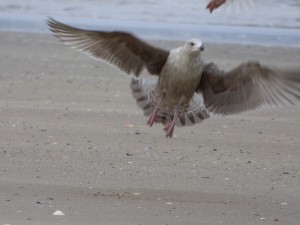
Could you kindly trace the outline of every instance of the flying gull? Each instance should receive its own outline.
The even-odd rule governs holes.
[[[194,125],[213,115],[223,115],[234,114],[257,109],[267,106],[283,107],[287,105],[292,105],[300,100],[300,70],[283,71],[271,69],[256,62],[246,62],[229,71],[222,71],[213,63],[206,63],[201,56],[205,46],[200,40],[194,39],[187,42],[182,46],[168,51],[152,46],[129,33],[117,31],[110,32],[86,30],[66,25],[51,18],[47,21],[51,31],[63,42],[94,57],[114,65],[127,74],[132,75],[131,88],[134,97],[137,103],[143,110],[145,115],[149,117],[147,124],[151,127],[155,123],[162,123],[167,137],[172,137],[175,126]],[[141,76],[143,70],[147,72],[148,76]]]

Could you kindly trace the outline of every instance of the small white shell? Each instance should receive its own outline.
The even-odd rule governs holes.
[[[57,210],[52,214],[55,216],[64,216],[65,215],[62,211],[58,210]]]

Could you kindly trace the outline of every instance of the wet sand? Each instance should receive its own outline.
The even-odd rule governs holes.
[[[129,89],[129,78],[109,65],[92,59],[63,45],[50,35],[1,32],[0,41],[0,224],[23,225],[83,224],[128,225],[150,224],[167,225],[206,225],[217,224],[236,225],[265,224],[298,225],[300,220],[300,105],[285,110],[277,110],[226,117],[213,118],[193,127],[177,128],[173,140],[166,139],[161,126],[147,127],[145,118],[135,104]],[[296,67],[300,61],[300,49],[222,44],[206,44],[204,55],[208,62],[213,60],[226,70],[246,60],[258,60],[267,65],[282,67]],[[179,42],[155,41],[156,45],[168,48],[179,46]],[[56,210],[62,211],[64,216],[53,215]]]

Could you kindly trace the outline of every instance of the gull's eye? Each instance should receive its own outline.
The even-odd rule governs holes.
[[[193,42],[189,42],[190,47],[191,46],[194,46],[196,44]]]

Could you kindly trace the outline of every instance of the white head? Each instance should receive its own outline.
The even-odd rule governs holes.
[[[188,41],[187,41],[184,46],[185,51],[191,55],[197,55],[201,53],[201,51],[204,51],[204,46],[202,42],[200,40],[196,39],[192,39]]]

